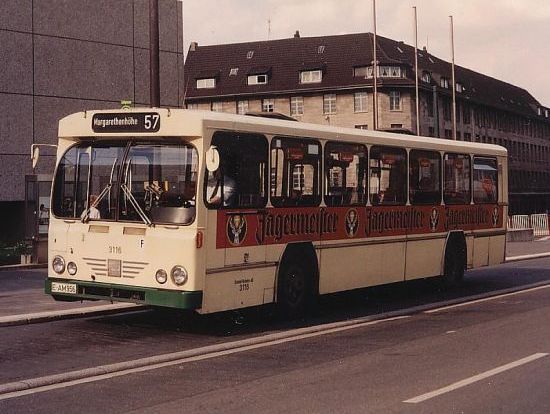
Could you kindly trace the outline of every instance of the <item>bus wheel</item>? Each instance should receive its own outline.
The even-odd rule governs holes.
[[[457,245],[456,248],[454,243],[446,248],[445,257],[443,280],[444,285],[448,288],[452,288],[459,287],[463,283],[464,273],[464,266],[463,255]]]
[[[308,276],[301,265],[294,263],[290,263],[283,268],[280,274],[278,282],[278,294],[277,305],[280,314],[283,318],[294,319],[304,315],[309,301],[311,297],[311,290]]]

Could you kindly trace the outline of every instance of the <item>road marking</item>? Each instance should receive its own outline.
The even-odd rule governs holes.
[[[465,379],[454,383],[434,391],[403,401],[405,403],[414,403],[412,404],[420,403],[438,396],[455,390],[469,385],[495,375],[531,362],[549,355],[548,353],[537,353],[532,355],[510,363]]]
[[[423,313],[430,314],[435,313],[446,310],[475,304],[502,298],[512,296],[544,289],[550,288],[550,284],[546,284],[548,285],[539,286],[523,290],[518,291],[489,297],[451,305],[424,311]]]
[[[387,322],[412,318],[408,314],[384,319],[366,321],[358,323],[350,322],[328,324],[324,327],[300,328],[284,333],[282,338],[280,334],[274,334],[238,341],[180,352],[160,355],[150,358],[145,358],[114,364],[49,376],[22,380],[12,383],[0,384],[0,401],[3,400],[77,385],[109,379],[130,374],[153,370],[166,367],[215,358],[300,340],[307,339]],[[219,347],[224,347],[230,349],[212,350]],[[154,362],[160,360],[164,362]],[[184,354],[193,354],[188,356]]]

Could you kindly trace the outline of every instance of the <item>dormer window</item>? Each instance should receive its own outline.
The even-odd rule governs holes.
[[[366,66],[359,66],[353,68],[353,75],[354,77],[358,77],[367,78],[368,72],[368,67]],[[371,69],[371,77],[372,75],[372,67]]]
[[[324,45],[320,45],[317,50],[318,54],[323,54],[325,50],[325,46]]]
[[[431,83],[431,76],[430,72],[424,71],[421,78],[423,82],[427,83]]]
[[[300,83],[304,84],[311,83],[320,83],[322,80],[322,71],[320,70],[309,70],[305,71],[301,71],[300,74]]]
[[[231,68],[230,71],[229,76],[237,76],[238,72],[238,68]]]
[[[547,109],[544,110],[545,116],[547,118],[548,118],[550,114],[550,111]]]
[[[248,59],[252,59],[254,55],[254,51],[248,51],[247,54],[246,58]]]
[[[440,87],[448,89],[449,87],[449,80],[447,78],[443,77],[441,77],[440,80]]]
[[[254,75],[248,75],[247,81],[248,85],[260,85],[267,84],[268,80],[268,75],[266,74],[256,74]]]
[[[461,93],[465,90],[463,85],[461,83],[457,82],[455,86],[456,93],[457,92]]]
[[[383,78],[400,78],[405,77],[405,70],[399,66],[389,66],[383,65],[377,67],[378,71],[378,77]],[[373,74],[373,69],[371,65],[367,69],[367,78],[372,78]]]
[[[214,78],[204,78],[202,79],[196,79],[196,88],[199,89],[208,89],[215,88],[216,84],[216,79]]]

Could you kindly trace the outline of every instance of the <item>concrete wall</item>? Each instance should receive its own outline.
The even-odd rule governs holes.
[[[31,143],[56,143],[57,121],[68,114],[86,109],[118,108],[121,100],[132,100],[137,105],[149,105],[149,0],[0,0],[0,59],[2,63],[0,74],[0,214],[3,202],[22,202],[24,198],[24,175],[32,173],[29,154]],[[160,38],[161,105],[176,107],[183,100],[183,78],[182,18],[181,3],[174,0],[159,0]],[[44,150],[36,173],[52,173],[54,164],[53,152]]]

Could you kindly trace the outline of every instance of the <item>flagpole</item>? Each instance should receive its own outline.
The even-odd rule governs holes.
[[[454,34],[453,15],[449,16],[450,20],[450,36],[451,44],[452,66],[452,132],[453,140],[457,140],[456,119],[456,93],[455,70],[455,63],[454,40]]]
[[[416,133],[418,137],[420,134],[420,124],[419,101],[419,89],[418,56],[418,30],[417,11],[417,7],[413,5],[414,13],[414,26],[415,48],[415,85],[416,107]]]

